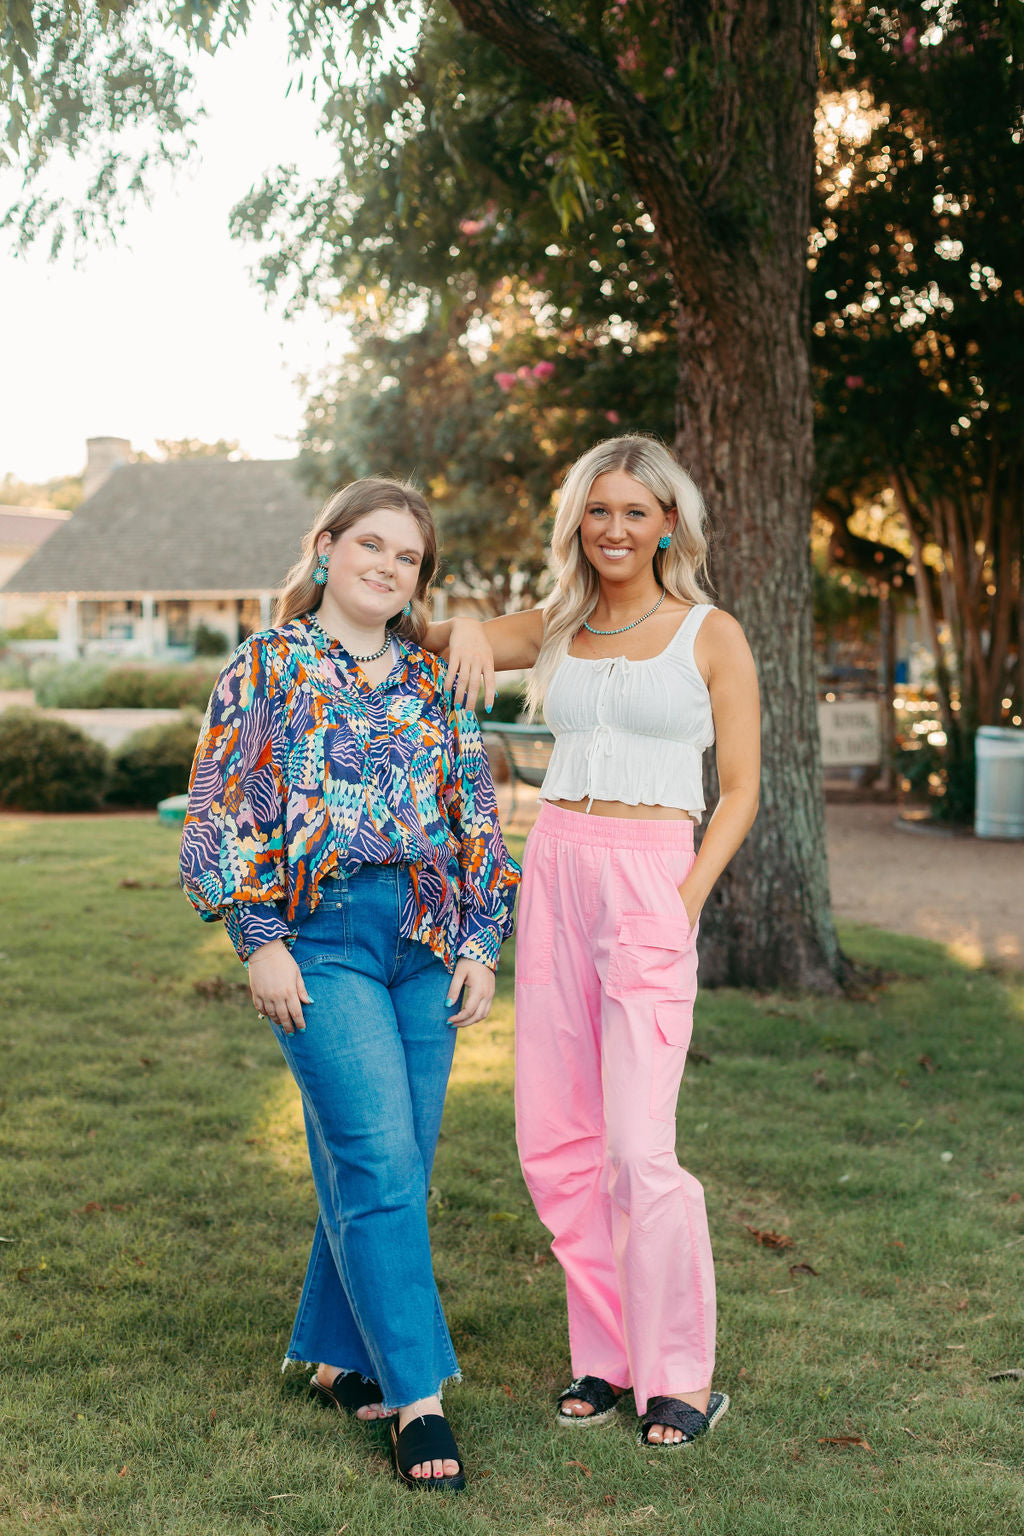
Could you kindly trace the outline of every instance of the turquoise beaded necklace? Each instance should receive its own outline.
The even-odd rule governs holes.
[[[583,627],[590,633],[596,636],[612,636],[624,633],[642,623],[656,611],[664,600],[666,594],[664,588],[656,603],[642,616],[628,625],[619,628],[606,630],[596,629],[591,626],[588,621],[584,620]]]

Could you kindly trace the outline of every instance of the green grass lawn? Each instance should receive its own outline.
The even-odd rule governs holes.
[[[727,992],[702,997],[679,1112],[679,1153],[706,1187],[721,1298],[718,1383],[734,1407],[711,1439],[685,1452],[638,1451],[628,1416],[600,1431],[559,1430],[552,1422],[552,1396],[568,1379],[561,1278],[522,1185],[512,1140],[511,955],[507,950],[493,1018],[461,1036],[431,1199],[437,1274],[466,1381],[445,1399],[472,1481],[459,1499],[405,1491],[389,1475],[381,1432],[324,1412],[308,1400],[302,1371],[280,1372],[315,1214],[295,1093],[273,1038],[248,1006],[243,973],[219,927],[200,924],[177,889],[175,832],[146,819],[1,820],[0,975],[3,979],[3,1339],[0,1531],[390,1536],[394,1533],[684,1533],[695,1536],[917,1536],[1022,1529],[1022,1381],[989,1381],[992,1372],[1024,1365],[1020,1275],[1024,1266],[1024,980],[964,969],[936,946],[861,928],[844,932],[847,949],[886,978],[869,996],[845,1002]],[[791,1238],[785,1249],[760,1244],[749,1228]]]

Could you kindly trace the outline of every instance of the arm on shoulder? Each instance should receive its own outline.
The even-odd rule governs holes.
[[[535,663],[543,641],[544,615],[540,608],[496,617],[485,622],[466,616],[431,624],[423,641],[424,648],[436,654],[447,662],[446,687],[452,688],[456,703],[474,704],[482,685],[486,707],[493,705],[495,690],[495,672],[503,670],[526,670]]]

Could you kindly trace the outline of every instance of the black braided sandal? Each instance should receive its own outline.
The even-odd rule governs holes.
[[[315,1374],[310,1381],[310,1387],[313,1394],[325,1407],[333,1407],[339,1411],[355,1414],[358,1409],[383,1404],[383,1391],[377,1382],[354,1371],[344,1372],[340,1370],[329,1385],[324,1385]],[[371,1424],[375,1420],[362,1420]]]
[[[649,1399],[646,1412],[640,1421],[637,1436],[637,1445],[660,1449],[680,1449],[707,1435],[729,1407],[730,1399],[726,1394],[711,1392],[706,1413],[675,1397],[659,1396]],[[684,1437],[679,1441],[651,1442],[648,1433],[656,1425],[678,1429]]]
[[[410,1487],[438,1490],[461,1491],[466,1487],[466,1479],[458,1448],[446,1419],[440,1415],[432,1414],[411,1419],[399,1433],[397,1419],[393,1419],[390,1426],[392,1457],[396,1476]],[[454,1460],[458,1465],[458,1472],[452,1476],[414,1478],[410,1474],[411,1467],[436,1460]]]
[[[608,1422],[617,1412],[618,1398],[611,1385],[603,1378],[587,1375],[573,1380],[557,1400],[559,1407],[556,1416],[557,1422],[563,1426],[592,1427]],[[565,1412],[561,1405],[570,1399],[578,1399],[591,1405],[594,1411],[588,1415],[579,1415]]]

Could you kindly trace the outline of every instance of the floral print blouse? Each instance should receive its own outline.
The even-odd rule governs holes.
[[[246,639],[226,666],[213,690],[194,759],[181,850],[181,880],[187,896],[206,921],[222,919],[241,960],[276,937],[288,940],[319,903],[319,885],[326,876],[347,877],[364,864],[405,863],[411,873],[400,933],[427,944],[451,971],[458,955],[495,967],[502,941],[512,933],[515,892],[522,872],[508,854],[498,822],[494,789],[476,718],[470,710],[455,708],[442,687],[443,664],[427,652],[396,639],[397,660],[387,680],[372,688],[344,648],[310,615]]]

